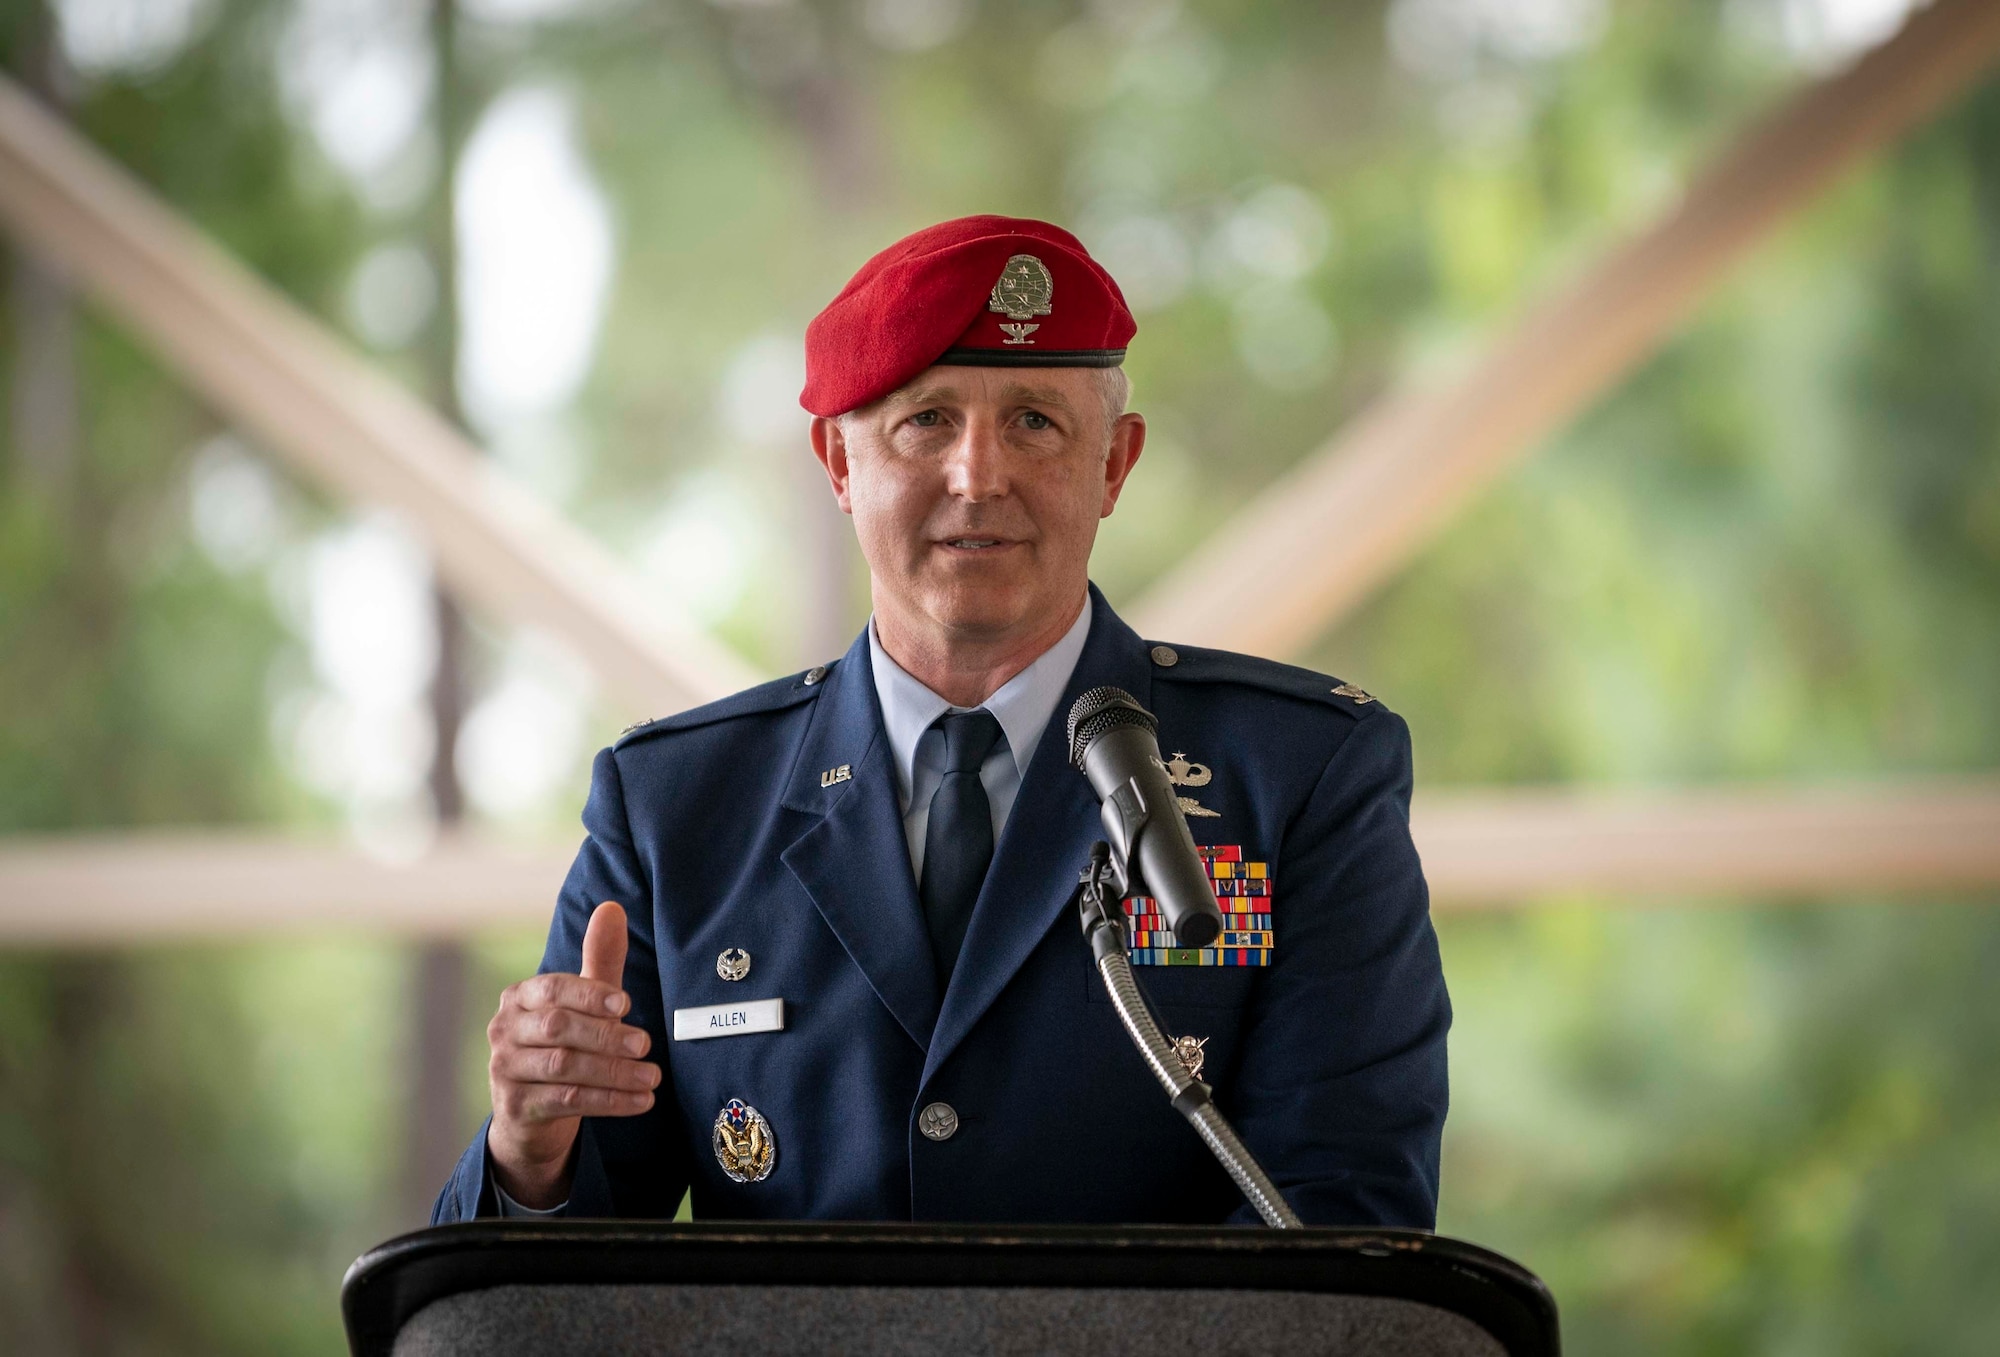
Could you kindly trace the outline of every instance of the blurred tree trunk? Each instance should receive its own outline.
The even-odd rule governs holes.
[[[74,304],[68,284],[58,273],[24,253],[15,255],[10,290],[17,344],[10,413],[12,442],[26,480],[53,498],[65,497],[72,480],[77,435],[74,354]]]
[[[466,1133],[461,1096],[465,1023],[469,996],[469,961],[465,945],[453,939],[421,943],[414,965],[413,1033],[402,1207],[422,1221],[460,1153]],[[464,422],[457,397],[458,325],[455,175],[463,143],[464,123],[457,53],[456,0],[433,0],[431,26],[436,70],[434,117],[441,160],[426,223],[431,261],[437,279],[437,301],[426,347],[427,386],[436,408],[458,425]],[[466,620],[452,595],[440,584],[433,597],[439,651],[429,699],[436,738],[428,782],[440,835],[462,828],[465,799],[455,758],[468,695]]]
[[[110,1352],[127,1319],[115,1260],[90,1147],[100,1144],[97,1121],[107,1113],[94,1096],[107,1010],[114,1009],[124,988],[123,966],[112,958],[62,958],[47,963],[44,997],[49,1047],[37,1087],[13,1090],[36,1109],[46,1157],[38,1185],[49,1288],[49,1312],[38,1327],[56,1351],[85,1355]],[[9,283],[14,358],[8,392],[8,430],[23,487],[31,487],[71,518],[80,490],[75,298],[63,274],[22,249],[12,255]],[[18,16],[16,57],[20,79],[56,114],[67,112],[70,83],[55,38],[53,16],[44,5],[32,4]],[[103,545],[87,514],[71,525],[79,553],[98,553]]]
[[[44,1101],[51,1224],[56,1233],[59,1270],[56,1280],[69,1350],[81,1356],[117,1351],[117,1338],[131,1319],[119,1293],[125,1290],[111,1243],[117,1230],[100,1195],[102,1173],[92,1151],[102,1146],[101,1121],[109,1112],[95,1096],[100,1065],[107,1057],[107,1021],[118,1006],[123,984],[121,963],[110,957],[64,958],[50,962],[49,989],[51,1055]],[[128,1190],[144,1191],[144,1184],[128,1184]]]
[[[769,92],[807,148],[823,217],[855,217],[874,201],[884,177],[882,140],[861,85],[849,74],[849,63],[836,59],[819,65],[806,79],[789,82]],[[785,450],[796,462],[790,469],[795,495],[794,514],[801,530],[807,566],[799,658],[806,665],[823,663],[843,654],[852,639],[851,620],[859,553],[851,526],[835,500],[821,467],[805,447]]]
[[[75,358],[75,304],[69,281],[56,270],[22,250],[14,252],[9,291],[16,345],[9,404],[9,434],[25,479],[56,500],[67,498],[74,480],[78,430]],[[58,114],[66,109],[70,82],[54,37],[52,18],[42,5],[32,5],[23,13],[19,59],[22,81]]]

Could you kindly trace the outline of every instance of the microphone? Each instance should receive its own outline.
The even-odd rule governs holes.
[[[1127,895],[1145,893],[1156,899],[1181,948],[1211,945],[1221,932],[1222,918],[1211,884],[1174,793],[1156,740],[1157,720],[1128,693],[1116,687],[1098,687],[1083,694],[1071,707],[1067,722],[1071,762],[1085,774],[1101,801],[1104,826],[1128,867]]]

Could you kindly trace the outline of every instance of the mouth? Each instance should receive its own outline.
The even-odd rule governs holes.
[[[987,554],[1003,551],[1019,544],[1009,539],[978,536],[962,536],[939,540],[936,545],[955,552],[975,554]]]

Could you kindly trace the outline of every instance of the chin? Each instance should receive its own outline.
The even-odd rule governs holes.
[[[1007,630],[1019,624],[1031,610],[1034,597],[1033,589],[1015,584],[974,584],[958,582],[931,590],[929,612],[938,623],[953,630],[972,632],[994,632]]]

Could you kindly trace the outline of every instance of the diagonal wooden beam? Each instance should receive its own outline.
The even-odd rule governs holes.
[[[426,539],[441,573],[461,596],[512,622],[538,625],[565,638],[628,709],[644,717],[717,698],[755,682],[759,674],[636,579],[632,572],[474,449],[449,423],[359,357],[311,317],[243,269],[128,174],[0,76],[0,222],[28,249],[64,270],[147,343],[161,361],[257,441],[341,499],[390,506],[403,512]]]
[[[1420,794],[1411,821],[1439,913],[1491,909],[1576,894],[1632,900],[1867,899],[1893,893],[1982,891],[2000,898],[2000,780],[1934,780],[1836,785],[1819,788],[1737,786],[1643,792],[1501,789]],[[123,946],[331,931],[450,935],[501,927],[545,928],[574,847],[451,836],[415,862],[385,865],[340,844],[245,833],[172,833],[0,838],[0,947]]]
[[[1264,492],[1158,584],[1129,614],[1142,635],[1267,654],[1297,653],[1376,589],[1434,536],[1467,501],[1645,360],[1688,315],[1729,268],[1858,161],[1933,115],[1977,80],[2000,53],[2000,4],[1993,0],[1941,0],[1914,14],[1894,38],[1757,122],[1688,186],[1677,207],[1521,317],[1480,359],[1441,386],[1405,389],[1379,402]]]

